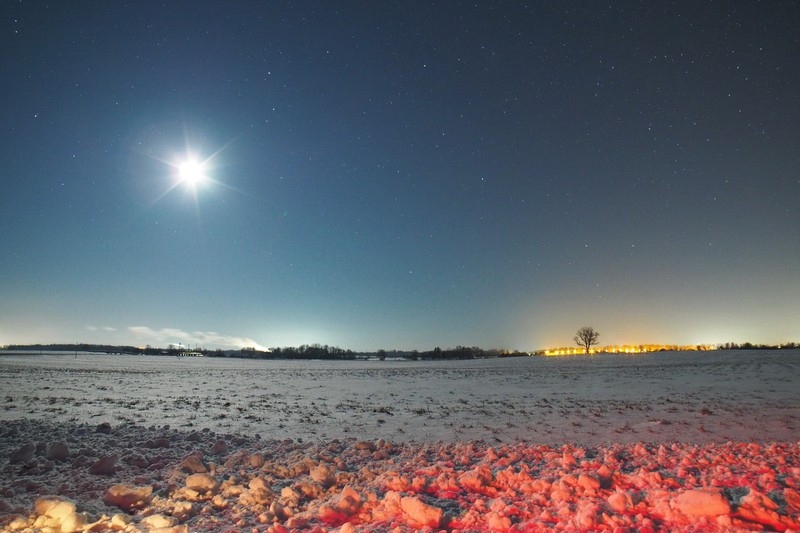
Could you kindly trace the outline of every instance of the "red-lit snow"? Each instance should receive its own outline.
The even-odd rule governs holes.
[[[382,441],[337,440],[305,443],[161,428],[51,425],[41,422],[19,421],[6,424],[2,431],[2,522],[5,531],[128,531],[411,531],[419,529],[457,531],[685,531],[790,530],[800,528],[800,443],[634,444],[583,447],[569,445],[553,446],[524,443],[491,445],[485,442],[399,444]],[[34,441],[34,456],[10,463],[11,454]],[[52,443],[62,443],[69,452],[49,460],[47,451]],[[216,454],[211,451],[223,440],[227,449]]]

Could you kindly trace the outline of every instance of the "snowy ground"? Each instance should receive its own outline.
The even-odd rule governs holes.
[[[536,531],[559,527],[606,530],[622,527],[658,530],[682,528],[716,531],[799,528],[800,496],[800,352],[725,352],[439,362],[299,362],[105,356],[0,356],[1,419],[0,444],[0,525],[12,530],[55,525],[62,531],[158,530],[181,531],[235,529],[281,531],[280,527],[337,531],[410,530],[427,524],[433,529]],[[180,464],[195,455],[206,478],[188,478],[195,471]],[[57,499],[33,501],[52,494],[69,503],[48,509]],[[124,489],[136,493],[141,503],[125,501]]]
[[[645,441],[796,440],[800,426],[800,351],[782,352],[697,352],[552,358],[540,357],[453,362],[299,362],[117,356],[53,356],[0,357],[0,389],[3,394],[0,419],[32,418],[50,421],[150,425],[256,434],[266,438],[332,439],[337,438],[461,441],[475,439],[589,444]]]

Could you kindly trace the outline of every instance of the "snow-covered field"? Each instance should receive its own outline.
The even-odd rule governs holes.
[[[764,352],[727,351],[557,357],[540,357],[444,362],[323,362],[255,361],[236,359],[112,356],[105,355],[0,357],[0,389],[3,395],[0,419],[33,418],[47,421],[150,425],[168,424],[177,428],[258,434],[265,438],[327,439],[349,437],[363,439],[380,437],[393,440],[458,441],[475,439],[588,444],[645,441],[794,440],[800,427],[800,351]]]
[[[732,531],[800,529],[800,351],[762,352],[735,351],[439,362],[304,362],[82,355],[0,357],[0,528],[10,531],[122,531],[212,531],[229,530],[408,531],[426,527],[453,531],[652,530]]]

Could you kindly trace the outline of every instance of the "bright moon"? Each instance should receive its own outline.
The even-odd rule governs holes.
[[[181,180],[193,186],[198,184],[205,180],[206,178],[204,174],[202,165],[194,161],[186,161],[179,166],[179,173]]]

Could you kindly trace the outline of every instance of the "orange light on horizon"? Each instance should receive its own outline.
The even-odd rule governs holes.
[[[615,353],[636,354],[663,351],[704,351],[716,349],[714,345],[694,345],[640,344],[638,345],[613,345],[588,349],[589,351],[583,348],[562,347],[551,348],[538,352],[546,356],[575,355],[594,355],[602,353]]]

